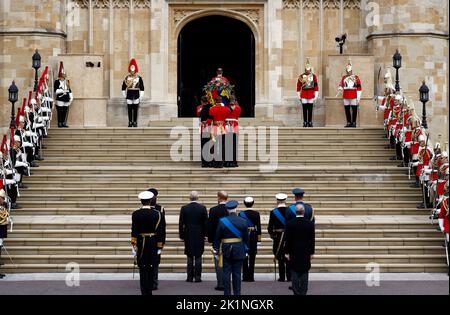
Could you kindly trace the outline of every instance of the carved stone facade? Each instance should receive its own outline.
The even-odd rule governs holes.
[[[240,20],[250,28],[255,38],[255,72],[256,116],[273,118],[297,124],[301,117],[296,98],[295,84],[298,74],[302,72],[305,59],[309,57],[319,78],[322,99],[318,102],[315,117],[319,125],[325,125],[327,113],[325,95],[332,95],[328,88],[326,69],[329,69],[329,56],[339,51],[333,38],[345,32],[348,36],[345,53],[361,56],[373,54],[374,70],[391,65],[393,54],[398,47],[403,57],[403,67],[400,71],[402,90],[417,101],[420,82],[425,78],[431,89],[431,100],[428,104],[431,129],[447,138],[448,112],[448,1],[387,0],[260,0],[188,1],[180,0],[2,0],[0,6],[2,17],[0,24],[0,40],[3,48],[0,54],[0,102],[7,104],[7,88],[14,78],[22,95],[34,83],[31,59],[34,49],[39,48],[45,65],[52,57],[62,54],[103,56],[104,81],[102,94],[109,100],[107,124],[114,125],[123,120],[119,115],[125,115],[120,94],[120,88],[130,56],[137,59],[146,84],[144,107],[148,107],[149,120],[167,119],[177,117],[177,37],[184,26],[198,18],[210,15],[219,15]],[[9,106],[1,106],[0,126],[8,125]],[[342,72],[343,67],[334,71]],[[363,95],[369,99],[373,95]]]

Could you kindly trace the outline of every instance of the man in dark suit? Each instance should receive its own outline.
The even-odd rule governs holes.
[[[229,213],[229,217],[224,217],[220,219],[217,229],[216,236],[213,248],[215,257],[218,255],[219,265],[223,264],[224,292],[226,296],[231,295],[231,280],[233,284],[233,291],[234,295],[241,295],[241,274],[244,258],[246,257],[249,244],[248,227],[246,220],[237,216],[236,209],[238,205],[238,201],[230,201],[226,203],[226,207]]]
[[[151,206],[151,199],[155,196],[150,192],[146,191],[139,194],[139,198],[141,201],[143,206],[139,209],[133,212],[132,216],[131,237],[131,243],[133,248],[136,253],[137,263],[140,273],[140,285],[142,295],[152,295],[154,276],[153,270],[158,261],[158,256],[163,248],[164,247],[163,242],[165,238],[166,228],[164,222],[162,222],[161,213]]]
[[[151,188],[147,190],[155,195],[154,196],[151,201],[151,206],[155,208],[157,211],[161,213],[161,219],[163,224],[166,225],[165,212],[165,210],[163,206],[157,203],[157,198],[159,193],[157,189],[155,188]],[[158,290],[159,280],[159,266],[161,259],[161,252],[159,252],[157,265],[154,267],[153,272],[154,270],[154,275],[153,290]],[[165,238],[163,241],[163,245],[165,245]]]
[[[261,241],[261,237],[262,233],[261,228],[261,221],[259,212],[252,209],[255,200],[251,197],[247,197],[244,201],[247,210],[239,212],[239,216],[243,218],[247,221],[249,238],[249,242],[248,257],[245,258],[243,268],[243,282],[254,282],[254,273],[257,250],[258,245]]]
[[[227,192],[223,191],[218,191],[218,205],[210,209],[208,221],[208,242],[213,244],[216,238],[216,234],[218,225],[221,218],[228,216],[228,211],[226,207],[226,203],[228,198]],[[217,282],[216,290],[221,291],[223,290],[223,267],[219,266],[217,256],[214,259]]]
[[[306,295],[308,290],[308,285],[309,271],[311,267],[311,260],[315,252],[315,224],[308,219],[304,217],[305,213],[305,206],[299,203],[296,207],[296,218],[288,222],[286,228],[286,237],[285,254],[290,266],[292,277],[292,287],[295,295]]]
[[[198,192],[192,191],[190,194],[190,203],[182,207],[181,210],[179,220],[179,238],[184,241],[185,248],[184,252],[187,257],[187,282],[193,282],[195,277],[195,282],[201,282],[202,262],[202,256],[204,252],[204,245],[207,234],[207,224],[208,216],[206,207],[198,202],[199,197]]]

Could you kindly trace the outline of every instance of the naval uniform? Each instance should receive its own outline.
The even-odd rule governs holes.
[[[131,242],[137,248],[137,262],[140,272],[140,283],[142,295],[151,295],[152,293],[154,278],[153,270],[158,263],[158,251],[163,249],[165,237],[166,229],[161,213],[153,207],[145,206],[135,211],[132,215]]]
[[[158,289],[159,281],[159,265],[161,261],[161,254],[158,254],[158,259],[157,264],[153,271],[154,276],[153,277],[154,280],[153,285],[153,290],[157,290]],[[161,213],[161,221],[164,226],[166,226],[165,211],[164,207],[159,204],[155,204],[155,206],[154,206],[157,211]],[[162,240],[163,244],[164,247],[165,245],[165,233],[164,235],[164,239]]]
[[[297,216],[296,211],[296,206],[301,203],[304,207],[305,211],[304,218],[313,222],[315,222],[314,210],[312,206],[308,203],[306,203],[302,201],[297,201],[296,203],[289,206],[286,215],[287,222],[288,222],[293,219]]]
[[[279,281],[282,282],[286,281],[291,281],[291,276],[290,269],[287,263],[285,256],[284,248],[285,244],[285,240],[286,216],[287,211],[289,211],[286,206],[282,206],[271,210],[268,227],[268,232],[270,236],[273,241],[273,253],[275,258],[278,262],[279,268]]]
[[[223,262],[224,291],[224,295],[231,295],[231,283],[232,281],[234,295],[241,295],[241,273],[244,259],[246,255],[249,246],[248,227],[246,220],[237,216],[236,213],[232,213],[227,217],[220,219],[217,229],[214,245],[214,249],[219,255],[219,263]]]
[[[244,218],[247,222],[248,228],[249,240],[248,257],[245,258],[243,268],[243,281],[254,282],[254,273],[255,265],[258,243],[261,242],[262,231],[261,228],[261,221],[259,212],[252,209],[247,209],[249,210],[239,212],[239,217]]]

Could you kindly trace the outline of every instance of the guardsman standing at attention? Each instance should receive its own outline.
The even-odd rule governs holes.
[[[319,90],[317,76],[313,72],[312,68],[310,64],[309,58],[307,58],[307,62],[305,68],[305,72],[299,76],[297,84],[297,93],[300,100],[302,104],[303,110],[303,118],[304,120],[303,127],[313,127],[313,120],[312,122],[313,115],[313,111],[314,103],[318,98],[319,94]]]
[[[66,74],[64,68],[62,60],[59,67],[58,78],[54,83],[54,90],[56,97],[56,105],[58,120],[58,128],[67,128],[67,122],[69,110],[69,106],[70,106],[73,100],[73,96],[69,80],[66,79]]]
[[[152,192],[146,191],[139,194],[138,198],[141,199],[142,207],[132,213],[131,243],[137,256],[137,263],[140,273],[140,285],[142,295],[152,295],[154,276],[153,270],[158,263],[158,256],[163,248],[163,244],[165,237],[165,230],[166,228],[162,221],[162,217],[161,213],[151,206],[151,201],[154,196]]]
[[[144,96],[144,84],[142,78],[138,74],[138,66],[136,61],[133,57],[130,62],[128,70],[129,74],[125,78],[122,85],[122,91],[123,97],[125,97],[127,101],[128,114],[128,118],[129,122],[128,127],[138,127],[138,114],[139,106],[140,102]]]
[[[233,295],[241,295],[241,274],[244,258],[246,257],[249,244],[247,220],[237,216],[236,209],[238,205],[238,201],[230,201],[226,203],[226,207],[228,210],[229,216],[221,218],[218,225],[214,245],[214,255],[219,257],[219,265],[223,265],[224,283],[224,295],[228,296],[231,295],[231,281],[233,285]]]
[[[245,258],[243,268],[243,282],[254,282],[254,273],[257,250],[258,245],[261,241],[261,237],[262,233],[261,228],[261,221],[259,212],[252,209],[255,200],[251,197],[246,197],[244,201],[245,206],[247,209],[239,213],[239,217],[243,218],[247,221],[249,237],[249,242],[248,257]]]
[[[342,78],[338,88],[340,92],[343,92],[343,99],[345,111],[347,122],[346,128],[356,128],[357,123],[357,119],[358,109],[362,93],[361,81],[359,77],[353,73],[352,65],[350,59],[346,67],[346,74]]]
[[[227,117],[226,121],[227,125],[227,133],[225,143],[226,148],[226,152],[225,167],[238,167],[238,146],[239,124],[239,118],[241,115],[241,108],[238,103],[235,97],[232,97],[229,108],[230,112]]]
[[[296,218],[297,214],[296,212],[297,207],[296,206],[301,203],[304,207],[304,219],[309,220],[313,222],[315,222],[314,210],[312,206],[308,203],[304,202],[304,197],[305,191],[301,188],[293,188],[292,192],[295,198],[295,203],[289,206],[288,209],[286,216],[287,221],[291,221],[289,220]]]
[[[225,146],[224,148],[226,133],[226,119],[230,113],[230,109],[224,105],[221,101],[221,97],[217,96],[215,100],[215,105],[210,109],[209,114],[212,118],[213,122],[212,123],[213,141],[215,142],[214,149],[214,168],[223,168],[224,163],[225,159]]]
[[[291,277],[290,270],[285,257],[284,247],[285,245],[285,229],[287,221],[286,220],[286,214],[288,210],[286,204],[287,194],[280,193],[275,196],[277,201],[277,207],[273,209],[270,213],[268,228],[268,232],[270,236],[273,241],[273,246],[274,262],[278,261],[279,269],[279,282],[291,281]]]
[[[165,210],[163,206],[157,203],[158,190],[154,188],[151,188],[147,190],[155,195],[152,199],[151,204],[152,208],[153,207],[159,212],[161,213],[161,221],[164,226],[166,226]],[[159,270],[159,266],[161,259],[161,253],[159,253],[158,256],[158,262],[155,268],[154,269],[154,277],[153,290],[158,290],[158,285],[159,283],[158,278]],[[165,245],[165,236],[164,234],[163,245],[164,247]]]

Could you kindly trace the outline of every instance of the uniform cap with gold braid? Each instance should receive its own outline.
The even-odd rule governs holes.
[[[282,193],[279,193],[275,195],[275,197],[278,201],[282,201],[286,200],[288,196],[286,194]]]
[[[154,194],[153,193],[148,191],[143,191],[145,192],[141,192],[138,196],[138,199],[143,200],[151,200],[154,196]]]

